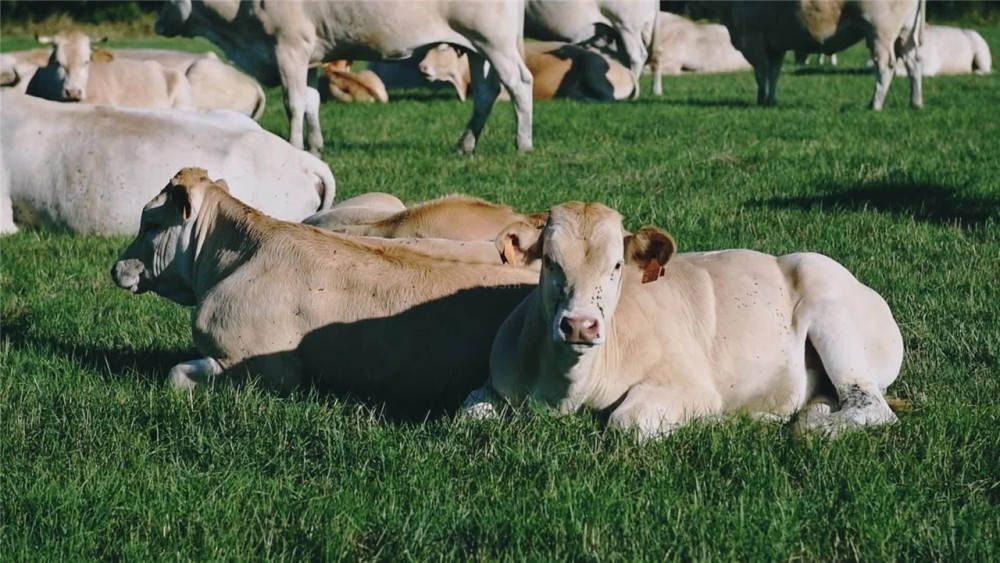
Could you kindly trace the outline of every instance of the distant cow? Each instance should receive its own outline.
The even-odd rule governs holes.
[[[294,148],[247,117],[234,112],[179,112],[170,110],[117,108],[88,105],[56,103],[5,91],[0,104],[3,125],[0,131],[2,181],[16,208],[30,210],[38,222],[64,226],[74,232],[113,235],[134,234],[140,225],[136,210],[161,188],[162,179],[191,163],[227,175],[234,193],[276,217],[296,221],[331,206],[335,193],[335,181],[327,165],[314,156]],[[0,208],[0,221],[7,212]],[[0,231],[13,228],[0,226]]]
[[[229,58],[267,85],[280,82],[285,88],[289,123],[289,140],[295,147],[303,147],[304,117],[309,123],[309,150],[318,151],[323,145],[318,113],[318,99],[312,104],[307,83],[310,63],[343,58],[404,59],[420,47],[445,42],[461,46],[471,52],[474,96],[473,114],[459,142],[459,149],[467,154],[473,152],[502,83],[512,95],[517,122],[516,143],[520,151],[532,149],[532,119],[531,76],[519,51],[523,36],[524,8],[521,0],[488,0],[472,2],[429,0],[415,2],[307,1],[222,0],[210,3],[174,0],[166,2],[155,25],[161,35],[202,35],[219,45]]]
[[[540,225],[544,222],[545,214],[523,215],[515,212],[511,207],[492,203],[481,199],[462,195],[452,195],[425,202],[389,213],[381,210],[392,210],[398,200],[387,194],[364,194],[368,197],[379,196],[375,203],[368,202],[351,204],[350,200],[311,217],[302,222],[325,229],[353,235],[393,238],[415,237],[420,238],[439,238],[457,240],[486,240],[493,241],[501,230],[512,223],[522,221]],[[359,216],[358,209],[365,209],[365,215]]]
[[[112,55],[120,59],[131,59],[157,62],[167,69],[181,73],[187,78],[191,88],[193,102],[196,108],[202,110],[228,109],[238,111],[258,120],[263,113],[266,105],[265,93],[257,81],[232,66],[220,60],[213,52],[193,53],[162,49],[111,49]]]
[[[556,42],[527,42],[524,47],[525,62],[533,76],[533,98],[540,99],[567,98],[581,100],[609,101],[627,99],[637,91],[637,81],[629,70],[613,59],[584,47]],[[469,59],[450,45],[442,44],[428,52],[418,67],[427,79],[449,82],[454,85],[460,99],[465,101],[470,83]]]
[[[339,60],[323,64],[322,69],[328,84],[329,91],[332,96],[342,102],[377,102],[384,103],[388,102],[388,94],[384,85],[378,75],[370,70],[362,70],[354,73],[351,69],[351,60]]]
[[[225,181],[209,179],[204,170],[184,169],[142,209],[142,231],[113,266],[111,274],[117,285],[134,293],[151,291],[181,304],[193,306],[192,323],[194,342],[203,358],[175,365],[167,378],[173,387],[187,388],[229,377],[255,376],[283,391],[311,385],[325,391],[352,393],[385,401],[397,412],[420,414],[435,406],[454,407],[487,377],[489,346],[501,322],[535,284],[537,272],[462,259],[462,242],[446,241],[451,249],[443,259],[434,251],[441,241],[407,243],[351,237],[269,218],[228,194]]]
[[[182,73],[167,69],[158,63],[151,61],[116,59],[111,52],[104,50],[92,50],[90,37],[78,31],[61,32],[53,37],[39,37],[39,42],[52,44],[53,48],[48,63],[34,74],[26,90],[27,94],[57,101],[84,102],[103,105],[187,109],[195,109],[190,83]]]
[[[885,301],[838,263],[820,254],[800,253],[777,257],[747,250],[676,254],[673,238],[652,226],[627,235],[620,214],[600,204],[571,203],[553,207],[544,230],[513,227],[499,236],[510,261],[543,260],[539,286],[504,322],[492,346],[488,387],[472,395],[466,405],[475,412],[489,413],[495,400],[504,400],[516,405],[531,398],[565,413],[587,408],[607,413],[610,425],[633,430],[643,439],[662,436],[697,417],[739,412],[783,419],[802,411],[799,426],[834,434],[847,429],[897,420],[882,394],[899,373],[904,350],[900,332]]]
[[[969,73],[986,74],[991,72],[991,54],[988,46],[982,37],[974,30],[943,26],[927,25],[924,31],[924,38],[919,50],[922,61],[923,76],[930,76],[950,74],[965,74]],[[905,66],[897,64],[897,75],[903,76],[907,74]]]
[[[659,3],[654,0],[527,0],[525,4],[525,32],[528,37],[541,40],[580,43],[601,37],[611,31],[615,52],[619,53],[620,62],[629,69],[637,81],[654,47]]]
[[[658,29],[652,60],[658,62],[653,68],[653,88],[656,95],[662,94],[662,85],[661,74],[678,75],[683,71],[706,73],[749,70],[751,67],[742,54],[733,47],[728,31],[724,26],[717,24],[699,24],[677,15],[666,12],[660,12],[657,22]]]
[[[817,65],[824,65],[828,63],[832,66],[837,66],[838,62],[837,54],[836,53],[828,55],[824,53],[811,53],[803,51],[795,51],[794,57],[796,64],[804,65],[809,63],[809,59],[811,55],[817,55],[815,57]]]
[[[33,50],[0,53],[0,87],[12,89],[21,93],[25,93],[31,80],[38,69],[47,65],[51,54],[51,49],[31,49]]]
[[[863,39],[867,41],[876,64],[876,84],[871,103],[872,109],[881,110],[892,79],[897,56],[901,57],[910,72],[911,104],[918,108],[923,106],[921,64],[918,49],[925,20],[925,0],[799,0],[783,2],[765,2],[758,0],[736,0],[729,2],[707,3],[716,10],[730,32],[733,44],[744,54],[754,69],[758,90],[757,105],[774,105],[777,100],[777,82],[786,51],[819,52],[830,54],[840,51]]]

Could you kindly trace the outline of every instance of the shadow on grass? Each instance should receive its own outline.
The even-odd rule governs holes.
[[[810,68],[808,67],[801,67],[793,70],[790,74],[801,76],[822,75],[872,75],[874,71],[870,68],[853,67],[853,68],[817,67]]]
[[[30,319],[25,315],[3,319],[3,339],[8,341],[14,350],[24,350],[30,347],[36,348],[47,355],[65,358],[78,364],[85,369],[92,369],[106,379],[129,379],[135,377],[157,384],[163,383],[169,370],[178,363],[200,357],[199,353],[193,348],[185,350],[139,349],[130,349],[124,348],[108,349],[77,345],[60,340],[33,334]]]
[[[877,183],[816,196],[798,197],[779,197],[763,200],[749,200],[748,205],[775,208],[793,208],[812,210],[828,208],[854,210],[874,209],[880,212],[909,217],[919,221],[942,225],[957,225],[968,230],[979,226],[991,219],[1000,220],[1000,198],[957,196],[951,188],[926,184],[899,184]]]
[[[757,107],[756,103],[750,98],[744,99],[728,98],[730,99],[705,99],[701,98],[669,99],[656,98],[651,96],[647,96],[627,103],[641,105],[665,105],[695,107],[714,107],[737,108],[750,108]]]

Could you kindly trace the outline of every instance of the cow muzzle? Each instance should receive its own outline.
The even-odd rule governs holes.
[[[566,312],[559,319],[556,332],[558,339],[570,345],[588,347],[602,344],[604,340],[603,324],[598,317],[586,314],[578,314]]]
[[[141,261],[136,259],[124,259],[116,262],[111,270],[111,277],[120,288],[126,289],[135,294],[143,292],[140,286],[142,275],[145,271],[145,267]]]
[[[66,101],[78,102],[83,100],[83,90],[80,88],[65,88],[63,94],[63,96]]]

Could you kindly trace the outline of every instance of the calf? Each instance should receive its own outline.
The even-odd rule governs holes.
[[[153,61],[118,59],[108,50],[93,51],[91,46],[95,41],[79,31],[61,32],[53,37],[38,37],[40,43],[53,43],[53,49],[47,65],[35,73],[26,90],[27,94],[57,101],[84,102],[103,105],[187,109],[195,109],[190,85],[184,74],[168,69]]]
[[[637,82],[628,69],[613,59],[584,47],[570,44],[550,42],[529,42],[524,45],[525,62],[533,77],[533,98],[538,99],[569,98],[579,100],[606,101],[628,99],[637,91]],[[441,44],[428,52],[417,68],[429,80],[450,82],[454,85],[460,99],[465,101],[470,84],[470,74],[467,56],[448,44]]]
[[[496,395],[516,405],[531,397],[566,413],[585,407],[610,413],[609,424],[635,430],[642,439],[661,436],[695,418],[723,413],[744,412],[784,418],[806,409],[800,418],[801,427],[835,433],[850,428],[896,421],[882,393],[898,376],[904,350],[899,330],[885,301],[832,259],[818,254],[800,253],[776,257],[747,250],[676,254],[673,238],[652,226],[626,235],[619,213],[599,204],[569,203],[552,208],[543,232],[516,224],[500,235],[498,242],[510,260],[543,259],[539,285],[502,325],[492,348],[488,386],[469,397],[468,407],[486,411]]]
[[[499,205],[480,199],[462,195],[451,195],[386,214],[372,212],[370,203],[367,207],[368,217],[361,218],[355,213],[347,213],[338,206],[308,218],[302,222],[332,231],[361,236],[369,236],[389,238],[439,238],[455,240],[493,240],[504,227],[519,221],[540,225],[545,222],[545,214],[523,215],[515,212],[511,207]]]
[[[195,344],[204,358],[178,364],[169,372],[169,384],[186,389],[224,375],[253,375],[284,391],[311,384],[325,391],[346,392],[385,400],[394,411],[418,414],[436,406],[452,407],[487,378],[489,346],[498,326],[533,286],[538,274],[527,270],[461,260],[458,242],[445,259],[420,250],[420,245],[349,237],[308,226],[271,219],[229,195],[224,182],[210,180],[203,169],[184,169],[143,209],[140,234],[115,263],[111,273],[117,285],[134,293],[152,291],[183,305],[194,306],[192,327]]]
[[[369,69],[358,72],[351,72],[351,60],[338,60],[322,65],[324,74],[327,80],[330,93],[335,98],[343,102],[351,102],[355,101],[388,103],[388,94],[384,85],[378,75]]]

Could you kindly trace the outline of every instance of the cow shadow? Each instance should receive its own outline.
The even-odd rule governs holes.
[[[918,221],[941,225],[956,225],[966,230],[972,230],[990,220],[1000,220],[1000,199],[995,198],[957,195],[952,188],[929,184],[910,184],[876,183],[814,196],[784,197],[750,200],[746,205],[767,207],[777,209],[794,209],[811,210],[831,208],[861,211],[870,209],[899,216],[911,217]]]
[[[799,67],[791,71],[791,74],[799,76],[822,75],[870,75],[874,73],[873,68],[851,67],[844,68],[840,67]]]
[[[753,108],[758,107],[754,101],[749,99],[738,99],[734,98],[724,99],[689,98],[681,99],[670,99],[654,98],[648,96],[629,102],[633,104],[644,105],[660,104],[674,106],[714,108]]]

